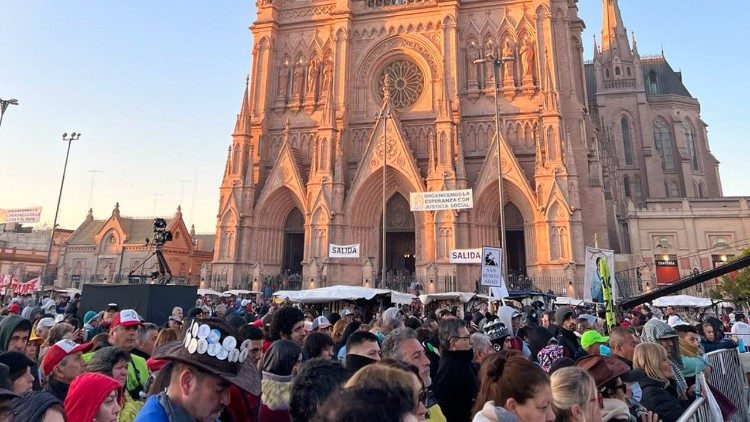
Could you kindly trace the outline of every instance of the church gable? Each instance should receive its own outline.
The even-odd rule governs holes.
[[[285,187],[289,189],[295,195],[303,213],[307,213],[306,195],[305,180],[302,178],[298,163],[297,153],[291,145],[285,140],[281,147],[273,168],[270,173],[261,193],[258,202],[258,209],[261,209],[264,204],[273,193],[278,189]]]
[[[531,203],[536,202],[534,194],[532,189],[524,175],[523,171],[515,156],[509,148],[505,139],[501,137],[501,157],[503,172],[503,179],[510,181],[519,188]],[[496,136],[493,141],[483,163],[482,167],[477,178],[474,189],[476,193],[482,192],[489,184],[497,183],[497,177],[498,173],[497,164],[498,145]]]
[[[400,129],[395,117],[385,118],[379,117],[374,126],[366,149],[361,159],[350,192],[357,192],[367,179],[379,169],[384,166],[384,153],[385,155],[385,163],[390,167],[397,170],[412,184],[412,188],[416,191],[424,191],[426,186],[417,166],[411,149],[407,143]],[[385,127],[387,136],[384,137],[383,127]]]

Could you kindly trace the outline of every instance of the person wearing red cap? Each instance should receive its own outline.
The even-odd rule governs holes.
[[[128,366],[128,375],[126,385],[126,391],[130,394],[133,399],[142,400],[141,393],[145,393],[147,385],[149,374],[146,360],[139,356],[130,353],[136,346],[137,329],[141,324],[138,314],[133,309],[125,309],[115,313],[110,326],[108,341],[110,345],[130,354],[130,363]],[[90,353],[83,356],[84,361],[88,362],[91,358],[92,354]]]
[[[83,366],[82,353],[90,350],[94,345],[90,343],[82,344],[77,344],[67,338],[59,341],[49,348],[41,364],[41,368],[44,374],[48,379],[48,383],[45,389],[63,402],[66,398],[71,382],[83,372]]]
[[[63,405],[68,421],[76,421],[117,422],[120,409],[121,395],[120,384],[114,379],[98,373],[85,373],[73,380],[67,397]]]

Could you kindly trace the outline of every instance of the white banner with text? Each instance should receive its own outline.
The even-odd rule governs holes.
[[[341,245],[329,244],[329,258],[359,258],[360,244],[345,245]]]

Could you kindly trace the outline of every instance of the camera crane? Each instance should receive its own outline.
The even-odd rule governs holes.
[[[151,279],[159,279],[159,284],[164,285],[168,283],[172,277],[171,270],[165,257],[162,251],[164,244],[173,239],[173,235],[170,231],[166,229],[167,223],[165,219],[161,218],[155,218],[153,223],[154,229],[154,234],[153,239],[150,243],[148,237],[145,240],[147,244],[151,243],[154,247],[154,251],[138,266],[131,271],[128,275],[129,280],[138,270],[143,268],[148,260],[155,256],[160,270],[151,273]]]

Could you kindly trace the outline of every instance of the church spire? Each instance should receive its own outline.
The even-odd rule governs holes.
[[[249,91],[249,74],[246,77],[246,83],[242,102],[239,114],[238,114],[234,131],[233,135],[241,135],[250,134],[251,121],[250,120],[251,112],[250,114]]]
[[[603,0],[603,13],[601,49],[605,51],[615,48],[623,52],[630,51],[627,47],[628,42],[626,29],[623,23],[618,3],[618,0]]]

